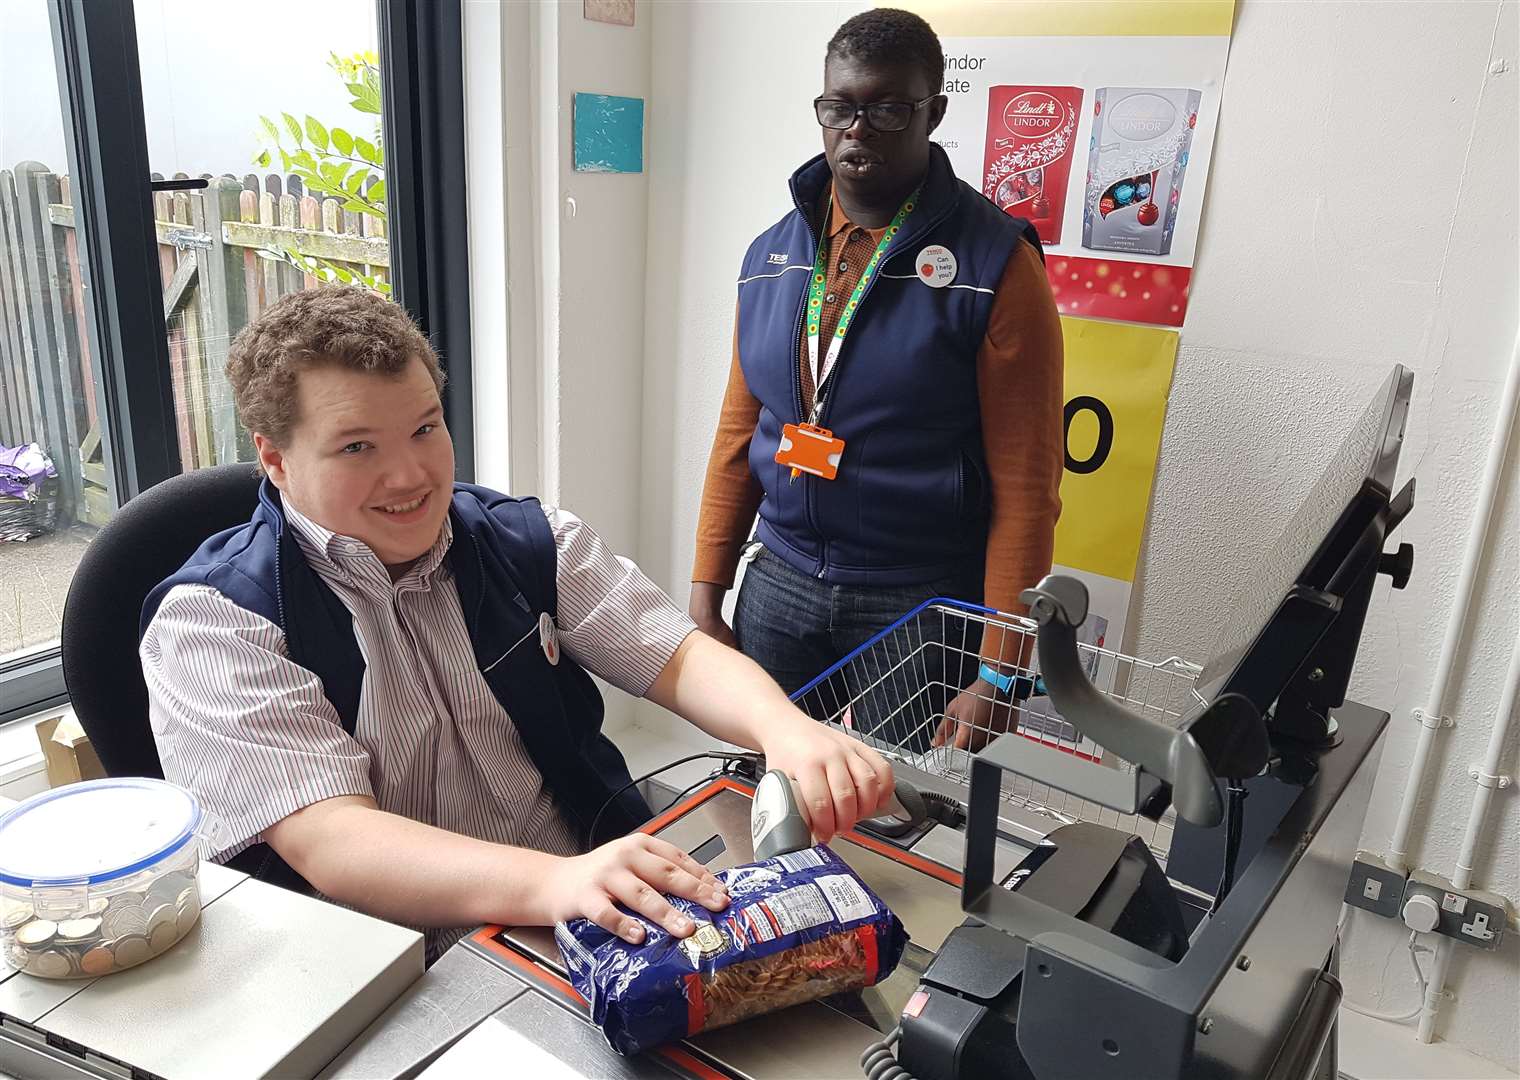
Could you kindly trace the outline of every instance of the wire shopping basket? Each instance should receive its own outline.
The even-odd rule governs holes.
[[[1055,708],[1044,692],[1035,648],[1037,627],[1035,621],[954,600],[932,599],[918,606],[793,694],[793,701],[813,718],[840,728],[895,760],[952,784],[964,802],[969,786],[973,750],[994,738],[1028,738],[1060,749],[1098,768],[1134,769],[1132,765],[1083,736]],[[1148,717],[1175,726],[1200,700],[1192,690],[1200,668],[1177,657],[1151,663],[1104,647],[1102,619],[1090,618],[1080,631],[1092,640],[1078,642],[1082,666],[1099,692]],[[1143,839],[1165,865],[1175,816],[1170,809],[1157,821],[1104,807],[1032,778],[1008,773],[1001,792],[1006,803],[1060,823],[1088,821],[1131,832]],[[1014,681],[1010,692],[983,693],[972,689],[984,661]],[[955,729],[946,712],[959,699],[954,712],[962,718],[964,750],[953,745]]]

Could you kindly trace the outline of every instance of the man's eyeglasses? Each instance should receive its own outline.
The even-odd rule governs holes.
[[[862,105],[840,99],[821,97],[814,100],[815,111],[818,123],[826,129],[845,130],[852,126],[859,115],[863,113],[869,126],[878,132],[887,133],[902,131],[909,125],[914,114],[940,95],[932,95],[916,102],[879,102]]]

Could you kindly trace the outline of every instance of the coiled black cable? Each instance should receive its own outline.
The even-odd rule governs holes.
[[[965,813],[961,803],[954,798],[938,792],[921,789],[920,794],[926,805],[929,818],[952,827],[962,824],[965,820]]]
[[[901,1030],[900,1026],[894,1028],[883,1040],[869,1044],[863,1053],[861,1059],[861,1067],[868,1080],[914,1080],[913,1076],[899,1066],[893,1052],[893,1048],[900,1038]]]

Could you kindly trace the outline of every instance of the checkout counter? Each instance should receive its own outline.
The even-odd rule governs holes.
[[[614,1077],[743,1075],[761,1077],[858,1077],[860,1051],[902,1010],[931,954],[962,918],[958,902],[963,836],[938,824],[905,849],[859,832],[837,839],[832,845],[903,919],[914,941],[897,973],[847,1008],[816,1002],[698,1037],[695,1046],[627,1060],[611,1050],[566,982],[550,930],[486,927],[460,941],[425,972],[420,934],[257,881],[227,867],[202,863],[202,920],[173,950],[140,967],[95,980],[47,980],[6,970],[0,985],[0,1073],[20,1077],[217,1078],[310,1076],[362,1078],[481,1075],[480,1063],[513,1063],[525,1075]],[[649,831],[698,854],[715,870],[750,861],[749,785],[722,777],[649,823]],[[1011,871],[1030,846],[1000,840],[999,864]],[[1033,816],[1020,827],[1033,840],[1042,826]],[[713,1070],[707,1060],[726,1062],[727,1072]]]
[[[613,1053],[567,981],[549,930],[484,927],[460,941],[424,972],[420,934],[282,890],[213,864],[202,864],[203,913],[199,925],[168,954],[140,967],[96,980],[58,981],[11,973],[0,985],[0,1073],[19,1077],[116,1078],[123,1080],[319,1076],[324,1080],[479,1076],[491,1072],[540,1077],[859,1078],[861,1053],[893,1026],[945,939],[962,923],[961,892],[965,835],[937,824],[904,847],[857,830],[830,844],[900,917],[912,938],[900,967],[886,981],[859,994],[803,1005],[696,1037],[633,1059]],[[750,860],[750,785],[725,776],[652,820],[647,829],[721,869]],[[1059,821],[1009,805],[999,817],[994,873],[1005,878]],[[1331,834],[1323,828],[1308,861],[1320,878],[1344,876],[1360,829],[1359,809]],[[1245,995],[1299,984],[1309,972],[1292,970],[1300,959],[1263,946]],[[1352,802],[1365,806],[1376,765],[1375,755],[1360,769]],[[1301,898],[1285,906],[1270,933],[1293,935]],[[1356,720],[1381,728],[1379,713],[1348,705]],[[1075,1024],[1096,1021],[1099,1014],[1078,1004],[1072,1011]],[[898,765],[929,790],[942,782]],[[1295,833],[1288,833],[1282,856],[1291,858]]]
[[[612,1052],[568,981],[549,930],[480,927],[424,971],[420,935],[206,865],[202,921],[172,952],[139,968],[92,981],[48,981],[14,973],[0,982],[0,1071],[18,1076],[138,1078],[320,1076],[327,1080],[478,1075],[783,1078],[862,1077],[862,1054],[897,1036],[896,1062],[920,1078],[1003,1075],[1034,1080],[1168,1078],[1334,1079],[1337,923],[1389,716],[1344,698],[1377,575],[1407,580],[1412,551],[1384,555],[1384,541],[1413,506],[1412,485],[1392,494],[1412,379],[1397,367],[1226,619],[1210,663],[1189,673],[1183,705],[1160,711],[1139,688],[1165,668],[1078,643],[1087,595],[1073,579],[1049,578],[1028,595],[1040,662],[1029,683],[1050,693],[1044,719],[1099,742],[1118,763],[1101,764],[1048,739],[1009,734],[957,762],[882,736],[880,690],[913,673],[948,637],[899,650],[915,626],[993,617],[963,604],[930,603],[799,693],[801,706],[891,753],[898,775],[961,813],[955,828],[929,821],[895,840],[855,830],[830,845],[897,914],[912,938],[901,964],[881,985],[710,1031],[631,1059]],[[721,774],[644,827],[718,870],[751,860],[750,782]],[[1060,839],[1096,827],[1130,851],[1128,884],[1117,867],[1076,904],[1060,893],[1073,880]],[[1163,957],[1134,928],[1135,897],[1153,905],[1158,892],[1177,932]],[[925,700],[917,683],[890,713],[904,716]]]
[[[620,1058],[586,1017],[585,1003],[566,980],[551,933],[544,929],[483,928],[458,943],[321,1074],[324,1080],[382,1077],[474,1077],[507,1062],[522,1064],[525,1075],[636,1078],[663,1076],[805,1080],[862,1077],[861,1054],[894,1027],[948,938],[961,926],[965,834],[938,824],[904,847],[857,830],[837,838],[830,845],[900,917],[913,940],[893,976],[866,991],[793,1008],[691,1038],[637,1058]],[[1176,968],[1181,978],[1204,981],[1202,1017],[1191,1021],[1193,1060],[1181,1070],[1166,1070],[1164,1051],[1132,1026],[1153,1021],[1136,1010],[1127,1018],[1103,992],[1052,1001],[1051,1035],[1067,1047],[1085,1041],[1100,1048],[1116,1023],[1132,1027],[1121,1043],[1137,1049],[1116,1077],[1335,1078],[1334,1018],[1340,997],[1325,998],[1320,988],[1345,885],[1377,767],[1386,714],[1348,703],[1336,716],[1353,751],[1340,760],[1320,794],[1296,800],[1257,851],[1218,918],[1218,957],[1200,934],[1193,969]],[[715,870],[750,860],[749,784],[719,778],[650,823],[648,831],[705,857]],[[994,838],[993,876],[1004,881],[1060,822],[1040,813],[1003,805]],[[943,781],[899,763],[898,772],[932,790]],[[1211,896],[1173,880],[1201,914]],[[1041,1076],[1070,1078],[1098,1076],[1084,1068],[1057,1067]],[[1027,1076],[1010,1064],[1006,1076]],[[1224,970],[1217,982],[1204,973]]]

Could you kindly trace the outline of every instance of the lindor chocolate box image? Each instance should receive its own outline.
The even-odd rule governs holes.
[[[1190,89],[1099,88],[1093,93],[1093,121],[1083,215],[1083,247],[1093,250],[1159,255],[1169,254],[1202,92]]]
[[[1043,243],[1059,243],[1083,91],[1077,87],[1000,85],[989,87],[989,94],[982,192],[1007,214],[1028,219],[1034,224]]]

